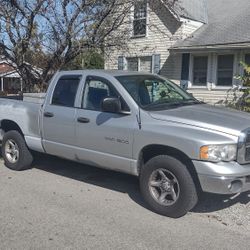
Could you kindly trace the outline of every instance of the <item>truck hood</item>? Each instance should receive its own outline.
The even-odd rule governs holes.
[[[221,132],[236,136],[238,136],[242,130],[250,127],[250,115],[247,113],[226,108],[216,107],[205,104],[198,104],[196,105],[183,106],[171,109],[160,111],[150,111],[149,113],[151,117],[158,120],[162,120],[171,122],[175,122],[189,125],[218,131]]]

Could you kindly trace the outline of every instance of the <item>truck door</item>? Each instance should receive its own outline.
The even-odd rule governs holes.
[[[82,162],[117,170],[128,172],[130,171],[130,165],[132,157],[133,137],[134,130],[138,127],[137,121],[135,115],[131,113],[129,114],[129,108],[123,99],[120,98],[123,110],[127,112],[128,114],[119,114],[103,112],[101,110],[101,103],[104,98],[109,97],[119,97],[119,93],[110,82],[106,78],[94,76],[87,76],[83,93],[81,107],[76,112],[76,143],[77,145],[76,152],[78,159]]]
[[[64,75],[59,78],[53,91],[50,95],[52,99],[46,101],[43,113],[42,123],[43,139],[44,148],[47,153],[54,155],[62,156],[69,159],[75,159],[75,154],[73,148],[75,144],[75,118],[76,112],[75,103],[76,95],[81,79],[81,75]]]

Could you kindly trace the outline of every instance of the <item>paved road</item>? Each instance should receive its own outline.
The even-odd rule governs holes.
[[[222,249],[249,249],[250,241],[250,193],[244,194],[233,199],[223,196],[205,195],[197,208],[183,218],[175,220],[158,215],[146,209],[139,192],[137,179],[131,176],[98,169],[77,164],[51,157],[44,156],[39,159],[32,170],[21,172],[13,172],[4,167],[0,159],[0,249],[117,249]]]

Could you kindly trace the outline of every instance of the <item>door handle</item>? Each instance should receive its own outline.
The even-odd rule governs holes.
[[[53,117],[55,115],[53,113],[49,112],[44,112],[44,117]]]
[[[88,123],[91,121],[87,118],[83,117],[78,117],[77,120],[79,123]]]

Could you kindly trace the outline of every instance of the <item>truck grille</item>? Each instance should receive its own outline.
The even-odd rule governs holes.
[[[250,147],[248,147],[246,148],[245,157],[245,161],[248,162],[250,161]]]
[[[242,131],[242,134],[239,139],[238,146],[238,154],[237,161],[241,164],[249,164],[250,162],[250,128],[249,128],[244,131]]]
[[[245,156],[245,161],[248,162],[250,161],[250,134],[249,131],[246,137],[246,142],[245,145],[246,143]]]
[[[250,147],[250,133],[248,133],[246,137],[246,145],[248,146],[249,145]]]

